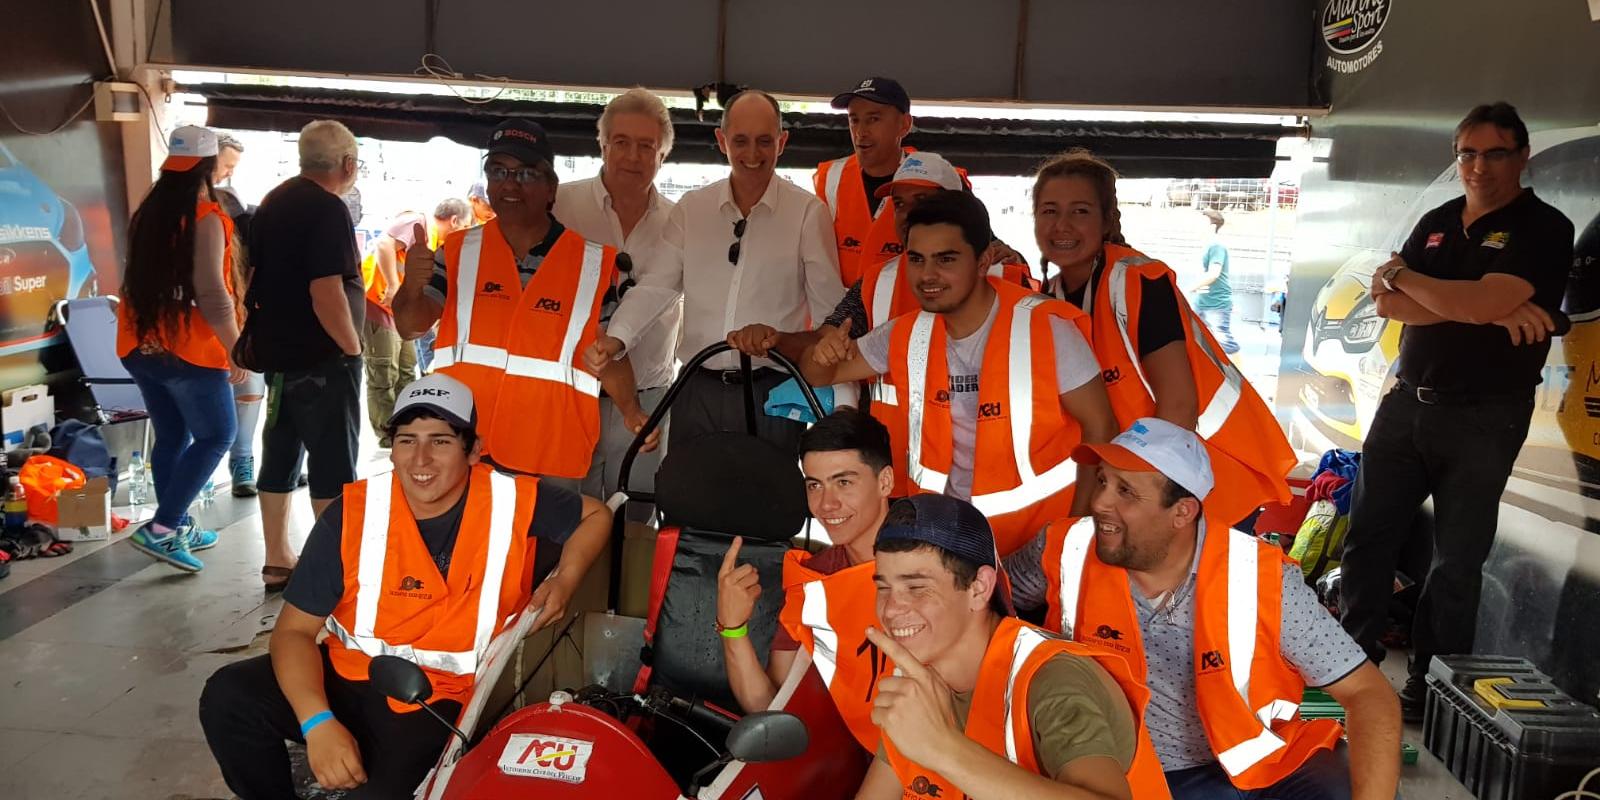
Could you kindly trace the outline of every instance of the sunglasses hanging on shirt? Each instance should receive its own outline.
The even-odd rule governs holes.
[[[614,259],[615,268],[623,277],[621,281],[607,289],[602,301],[603,305],[609,305],[620,301],[631,288],[637,284],[632,275],[634,267],[630,255],[625,252],[619,252]]]
[[[734,223],[734,230],[735,240],[730,246],[728,252],[728,259],[729,263],[737,266],[739,260],[741,249],[741,242],[746,229],[748,218],[742,218]]]

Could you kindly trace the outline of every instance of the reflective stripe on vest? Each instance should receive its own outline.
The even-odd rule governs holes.
[[[598,378],[575,366],[573,356],[588,319],[587,305],[580,301],[594,295],[600,281],[604,247],[596,242],[586,241],[577,287],[560,353],[555,360],[510,355],[505,348],[474,344],[469,341],[472,325],[471,317],[477,282],[483,231],[482,226],[469,229],[463,241],[456,283],[456,342],[435,349],[433,368],[444,369],[459,363],[477,365],[499,370],[507,375],[561,383],[597,399],[601,388]]]
[[[1012,317],[1008,351],[1010,378],[1009,392],[1011,435],[1014,461],[1019,477],[1019,485],[1011,489],[975,496],[970,501],[981,513],[991,517],[1013,512],[1042,501],[1070,487],[1076,479],[1076,463],[1068,457],[1039,476],[1033,473],[1031,450],[1033,419],[1032,316],[1035,309],[1049,299],[1036,295],[1022,299],[1016,306]]]
[[[1199,415],[1196,432],[1202,439],[1208,439],[1220,431],[1237,407],[1243,392],[1244,378],[1236,367],[1213,351],[1198,318],[1191,314],[1189,319],[1191,335],[1202,351],[1223,376],[1223,381],[1217,388]],[[1152,262],[1150,258],[1129,256],[1112,264],[1109,281],[1109,297],[1120,336],[1136,373],[1151,397],[1155,396],[1130,337],[1126,282],[1127,269]]]
[[[513,523],[517,500],[516,479],[496,472],[490,474],[491,502],[484,583],[480,588],[472,650],[455,652],[417,649],[409,645],[392,645],[374,634],[387,556],[392,482],[387,476],[367,483],[357,581],[356,613],[353,631],[346,630],[333,614],[327,617],[326,629],[348,647],[372,657],[389,654],[402,657],[420,666],[459,675],[475,675],[479,656],[489,647],[499,621],[500,596],[505,577],[505,567],[516,532]]]
[[[838,202],[837,197],[845,166],[848,159],[837,159],[828,163],[828,169],[825,179],[825,195],[823,199],[831,212],[837,217]]]
[[[920,312],[913,318],[907,357],[907,380],[909,393],[907,413],[908,417],[908,468],[912,482],[929,493],[943,494],[948,481],[948,475],[926,467],[922,462],[923,416],[927,391],[927,368],[933,329],[939,316],[929,312]]]
[[[1088,552],[1094,540],[1095,523],[1092,517],[1086,517],[1071,526],[1065,536],[1059,567],[1060,582],[1059,597],[1061,612],[1060,629],[1066,638],[1075,638],[1074,631],[1077,620],[1083,574]]]
[[[1016,745],[1016,734],[1013,711],[1018,705],[1018,700],[1015,696],[1015,687],[1018,676],[1033,653],[1047,639],[1039,632],[1029,627],[1021,627],[1013,644],[1013,651],[1005,693],[1005,732],[1006,758],[1016,765],[1019,761]],[[1026,698],[1022,698],[1021,702],[1026,704]]]
[[[837,669],[838,636],[828,618],[828,602],[822,581],[809,581],[803,585],[804,597],[801,621],[811,631],[813,638],[812,661],[824,684],[831,690]]]
[[[875,329],[887,323],[891,318],[893,302],[900,277],[898,272],[901,259],[898,256],[884,263],[873,287],[870,325]]]

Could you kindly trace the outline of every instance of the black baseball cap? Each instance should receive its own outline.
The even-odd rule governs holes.
[[[938,546],[973,566],[999,567],[998,555],[992,530],[985,516],[968,502],[941,494],[924,493],[897,500],[891,506],[886,517],[897,521],[885,523],[880,529],[876,541],[909,540]],[[900,521],[909,516],[910,522]]]
[[[514,118],[501,123],[490,136],[487,148],[488,155],[505,154],[533,167],[541,162],[553,165],[554,153],[545,130],[541,125],[530,120]]]
[[[909,113],[910,107],[909,96],[899,82],[891,78],[879,77],[869,77],[860,82],[856,87],[833,98],[831,106],[836,109],[846,109],[852,99],[859,97],[875,103],[892,106],[904,113]]]

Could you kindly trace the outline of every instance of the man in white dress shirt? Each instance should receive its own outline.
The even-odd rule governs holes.
[[[758,356],[771,348],[796,349],[785,337],[813,337],[812,322],[823,320],[843,296],[831,218],[825,206],[809,191],[776,176],[775,169],[787,139],[776,100],[764,92],[749,89],[730,100],[715,136],[732,167],[730,177],[684,194],[667,219],[661,258],[636,266],[638,284],[622,300],[607,329],[585,356],[592,371],[639,346],[656,319],[681,296],[685,323],[677,354],[684,362],[709,345],[725,339]],[[745,400],[735,352],[710,359],[689,381],[675,404],[669,447],[713,431],[745,431]],[[803,424],[762,414],[757,408],[757,435],[791,451],[796,448]],[[768,392],[787,378],[764,359],[757,359],[753,390],[756,402],[763,405]]]
[[[619,258],[615,281],[602,309],[602,326],[607,325],[621,298],[634,288],[640,273],[663,256],[663,232],[674,204],[658,192],[652,182],[673,145],[674,131],[668,110],[659,97],[636,87],[610,101],[597,123],[603,164],[600,176],[560,185],[553,215],[586,239],[614,247],[628,259]],[[654,412],[675,374],[675,350],[680,334],[682,303],[675,298],[652,324],[638,333],[636,343],[629,350],[642,414]],[[622,460],[637,431],[604,393],[601,397],[601,434],[591,468],[583,483],[583,493],[603,499],[618,489]],[[664,450],[660,449],[637,456],[629,478],[629,489],[653,491],[654,476]]]

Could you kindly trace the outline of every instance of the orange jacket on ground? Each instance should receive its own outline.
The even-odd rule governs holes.
[[[849,287],[858,279],[863,266],[864,243],[872,232],[875,218],[888,217],[890,225],[890,234],[888,240],[880,240],[879,247],[893,243],[898,254],[899,239],[893,235],[892,211],[887,200],[878,200],[869,206],[857,156],[852,153],[848,157],[820,163],[813,174],[814,191],[832,213],[843,286]],[[914,152],[912,148],[903,148],[904,153]]]
[[[156,343],[173,355],[189,363],[206,368],[226,370],[230,367],[229,353],[199,309],[191,304],[178,323],[175,340],[168,341],[164,332],[156,331]],[[225,287],[231,299],[235,297],[237,291],[233,279],[233,222],[217,203],[209,201],[199,201],[196,210],[196,223],[207,216],[215,214],[222,224],[224,247],[222,266]],[[118,357],[125,357],[140,345],[131,311],[127,303],[118,304],[117,349]]]
[[[871,719],[872,699],[879,678],[889,674],[888,661],[864,636],[867,628],[875,625],[876,586],[873,580],[874,562],[858,564],[831,574],[822,574],[801,565],[811,555],[802,549],[787,552],[782,573],[786,599],[779,618],[785,629],[812,657],[812,663],[835,702],[843,721],[866,750],[876,753],[880,732]]]
[[[1204,503],[1209,516],[1238,522],[1266,503],[1288,504],[1291,498],[1286,476],[1298,461],[1273,413],[1228,357],[1173,283],[1173,291],[1186,338],[1185,344],[1198,395],[1198,435],[1211,445],[1215,487]],[[1144,279],[1174,280],[1171,268],[1123,245],[1105,244],[1103,277],[1084,300],[1092,306],[1092,342],[1120,428],[1125,428],[1140,418],[1155,416],[1156,403],[1138,357],[1139,317]]]
[[[480,463],[471,469],[468,496],[452,556],[448,580],[440,574],[401,490],[399,479],[391,474],[344,486],[341,555],[344,574],[344,594],[327,620],[329,660],[340,676],[352,681],[367,681],[371,657],[394,654],[420,665],[429,678],[435,698],[462,701],[472,687],[480,658],[508,620],[529,601],[536,542],[527,535],[537,497],[537,478],[505,476]],[[390,701],[396,711],[418,708]]]
[[[896,255],[866,270],[861,276],[861,298],[870,329],[878,327],[892,319],[918,310],[919,305],[904,275],[904,255]],[[893,458],[895,484],[894,496],[905,496],[914,490],[910,481],[905,448],[898,445],[907,441],[907,423],[905,411],[897,402],[897,394],[882,376],[867,385],[872,401],[869,405],[869,413],[886,426],[894,443]],[[1019,285],[1033,287],[1026,264],[996,264],[989,268],[988,275]]]
[[[1194,590],[1195,698],[1202,723],[1217,760],[1239,790],[1262,789],[1290,775],[1319,750],[1333,747],[1343,733],[1337,720],[1304,721],[1297,716],[1306,683],[1280,653],[1280,631],[1283,552],[1278,546],[1228,528],[1209,515]],[[1095,552],[1093,518],[1059,520],[1048,529],[1043,565],[1047,578],[1048,626],[1086,644],[1109,648],[1126,656],[1141,679],[1146,668],[1141,632],[1126,570],[1102,563]],[[1102,636],[1109,629],[1120,636]]]
[[[1148,688],[1120,654],[1061,639],[1013,617],[1001,620],[986,650],[973,693],[964,731],[968,738],[1026,770],[1041,774],[1026,709],[1029,686],[1034,675],[1049,659],[1062,654],[1094,659],[1122,689],[1133,713],[1140,744],[1127,775],[1134,799],[1170,798],[1164,775],[1143,726],[1143,711],[1149,700]],[[935,772],[903,757],[886,736],[883,742],[885,753],[902,785],[904,800],[925,800],[932,797],[956,799],[962,796],[959,788]]]
[[[1081,441],[1081,425],[1060,407],[1050,318],[1057,317],[1073,322],[1088,337],[1088,317],[1069,303],[1037,294],[992,276],[987,280],[997,293],[999,306],[984,351],[981,373],[971,503],[990,520],[1001,556],[1008,555],[1034,537],[1049,521],[1066,516],[1071,509],[1077,466],[1070,454]],[[945,493],[952,461],[953,440],[945,325],[938,314],[920,311],[897,318],[891,337],[885,394],[906,412],[906,439],[891,442],[897,451],[905,451],[909,482],[918,492]]]
[[[521,285],[516,260],[495,219],[484,225],[451,234],[444,244],[450,284],[434,350],[434,369],[464,382],[472,389],[478,416],[478,428],[488,454],[497,465],[517,472],[579,479],[587,473],[599,435],[599,380],[584,370],[577,359],[596,338],[604,289],[612,284],[616,251],[567,230],[556,242],[524,289]]]

